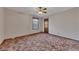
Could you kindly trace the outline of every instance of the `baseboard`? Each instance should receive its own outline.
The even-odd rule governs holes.
[[[0,42],[1,45],[2,43],[5,39],[1,39]]]
[[[76,41],[79,42],[79,40],[70,38],[64,36],[53,34],[48,33],[51,35],[52,35],[63,38]]]
[[[0,41],[0,45],[1,44],[6,40],[11,39],[19,39],[30,36],[41,33],[43,32],[37,32],[35,33],[24,35],[13,37],[9,37],[4,39]]]
[[[13,39],[16,39],[22,38],[34,35],[41,33],[44,33],[42,32],[35,32],[37,33],[27,34],[29,35],[18,36]]]
[[[0,41],[0,44],[6,40],[9,39],[19,39],[30,36],[35,35],[41,33],[45,33],[43,32],[36,32],[38,33],[26,34],[28,35],[17,36],[13,38],[14,37],[10,38],[12,37],[4,39]],[[78,41],[78,40],[70,38],[64,37],[59,35],[47,33],[50,35],[54,35],[55,36],[64,38],[76,41]]]

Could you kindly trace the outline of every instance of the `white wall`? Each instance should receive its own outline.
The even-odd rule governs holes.
[[[78,8],[74,8],[69,10],[53,15],[49,17],[49,33],[61,36],[73,39],[79,40],[78,35],[78,23],[79,25],[78,20],[79,15],[77,14],[78,12]]]
[[[42,21],[43,20],[39,19],[39,30],[32,30],[32,17],[33,16],[22,13],[11,10],[6,9],[5,12],[5,38],[9,38],[12,37],[10,38],[24,35],[35,33],[37,32],[41,32],[43,28],[41,27]]]
[[[3,8],[0,8],[0,44],[4,39],[4,12]]]
[[[77,9],[78,13],[77,11],[78,15],[78,40],[79,38],[79,8]]]

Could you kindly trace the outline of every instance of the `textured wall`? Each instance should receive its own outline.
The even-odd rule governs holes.
[[[32,16],[27,14],[21,13],[11,10],[6,9],[5,12],[5,38],[13,37],[25,35],[34,33],[39,32],[40,32],[44,29],[41,27],[42,21],[41,19],[39,19],[39,29],[37,30],[32,30]]]
[[[53,15],[49,17],[49,33],[61,36],[74,39],[79,40],[78,35],[78,29],[79,27],[78,26],[79,22],[78,24],[78,19],[79,15],[77,14],[78,12],[78,8],[73,8],[71,9],[66,11]]]
[[[0,8],[0,44],[4,39],[4,12],[3,8]]]

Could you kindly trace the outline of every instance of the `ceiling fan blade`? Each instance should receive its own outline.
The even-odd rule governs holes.
[[[37,7],[40,9],[42,9],[42,7]]]
[[[44,12],[42,13],[46,13],[48,12]]]
[[[42,9],[45,10],[47,10],[47,8]]]

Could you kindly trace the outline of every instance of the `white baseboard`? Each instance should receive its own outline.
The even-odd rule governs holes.
[[[70,37],[65,35],[61,35],[53,33],[48,33],[51,34],[63,37],[75,40],[79,41],[79,39],[76,37]]]
[[[4,40],[5,39],[0,39],[0,45]]]

